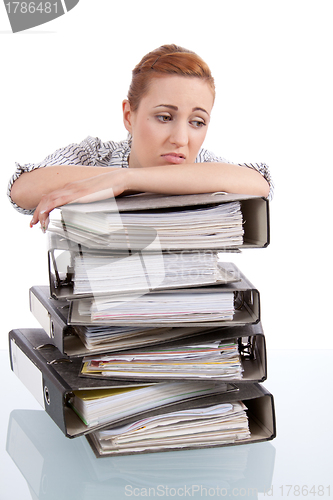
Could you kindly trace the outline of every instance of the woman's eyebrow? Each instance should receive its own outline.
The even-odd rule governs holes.
[[[155,106],[155,108],[162,107],[168,108],[173,110],[178,111],[178,107],[173,105],[164,104],[160,104],[160,105]]]
[[[178,111],[178,107],[173,105],[167,104],[161,104],[156,106],[155,107],[155,108],[162,107],[168,108],[174,110],[174,111]],[[198,107],[194,107],[192,110],[192,112],[199,111],[201,111],[205,113],[209,116],[209,114],[204,108]]]
[[[197,111],[201,111],[205,113],[209,116],[209,114],[204,108],[198,107],[196,107],[192,109],[192,112]]]

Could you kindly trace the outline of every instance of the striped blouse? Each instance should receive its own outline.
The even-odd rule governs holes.
[[[31,171],[35,169],[53,165],[81,165],[92,166],[128,168],[128,163],[131,146],[130,140],[126,140],[119,142],[108,141],[103,143],[99,138],[89,136],[78,144],[71,144],[66,147],[57,150],[42,161],[38,163],[30,163],[22,165],[16,163],[16,170],[9,182],[8,189],[8,195],[12,204],[20,213],[27,214],[32,214],[34,210],[27,210],[20,207],[13,202],[11,198],[11,189],[14,182],[22,173]],[[239,165],[255,169],[262,174],[269,184],[270,188],[269,199],[273,197],[273,184],[268,166],[264,163],[244,164]],[[205,149],[201,149],[195,161],[198,163],[211,162],[219,162],[230,163],[226,159],[217,156]]]

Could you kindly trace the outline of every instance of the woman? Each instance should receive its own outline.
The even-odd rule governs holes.
[[[110,141],[103,144],[98,138],[89,137],[79,144],[73,144],[57,151],[38,164],[17,165],[17,169],[9,184],[9,194],[16,209],[24,213],[33,213],[31,227],[39,222],[44,230],[47,225],[49,213],[56,207],[75,201],[91,201],[133,192],[150,192],[166,194],[189,194],[222,191],[257,195],[267,197],[272,197],[272,185],[268,168],[265,164],[235,165],[201,148],[206,135],[215,96],[214,82],[209,69],[202,59],[192,52],[175,45],[165,45],[147,54],[134,69],[128,97],[123,103],[123,117],[125,128],[130,134],[128,140],[118,143]]]

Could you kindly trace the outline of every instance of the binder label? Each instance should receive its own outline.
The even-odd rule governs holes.
[[[41,325],[42,327],[50,338],[52,337],[51,332],[51,326],[50,315],[49,313],[43,305],[33,293],[31,293],[30,296],[30,305],[31,311],[33,314],[37,319]]]
[[[42,373],[37,367],[25,354],[18,346],[15,341],[11,338],[11,357],[12,361],[13,371],[26,387],[30,391],[41,406],[45,409],[44,403],[43,390],[43,380]]]

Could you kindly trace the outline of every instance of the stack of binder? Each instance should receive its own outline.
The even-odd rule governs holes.
[[[237,252],[246,248],[265,248],[269,243],[269,204],[268,199],[252,196],[217,194],[166,196],[145,194],[83,205],[68,205],[59,210],[60,217],[49,226],[49,286],[34,286],[29,290],[31,311],[41,325],[41,329],[14,329],[9,334],[11,367],[67,437],[86,436],[97,457],[242,444],[273,439],[276,434],[273,396],[261,384],[267,377],[265,337],[260,319],[260,293],[234,264],[220,261],[221,252]]]

